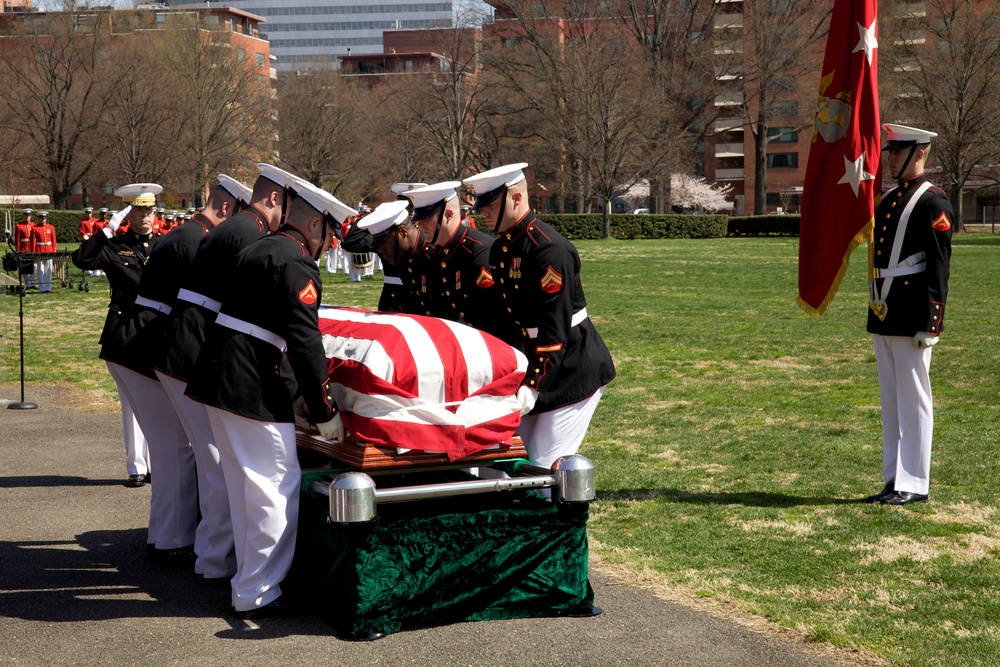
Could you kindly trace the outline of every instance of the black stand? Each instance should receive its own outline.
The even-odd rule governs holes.
[[[25,401],[24,380],[24,322],[23,299],[25,291],[23,278],[21,270],[22,264],[21,256],[14,245],[11,238],[8,233],[8,243],[17,259],[18,277],[19,315],[20,351],[20,401],[11,403],[7,405],[8,409],[19,410],[38,409],[38,404]]]

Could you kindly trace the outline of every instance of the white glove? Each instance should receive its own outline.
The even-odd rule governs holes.
[[[110,229],[112,233],[117,232],[123,221],[131,210],[131,205],[127,206],[121,211],[112,216],[105,229]]]
[[[339,411],[333,419],[327,422],[316,424],[317,429],[322,437],[328,440],[335,441],[343,441],[346,436],[346,430]]]
[[[531,412],[538,398],[539,392],[531,388],[526,385],[522,385],[517,391],[516,396],[521,403],[522,407],[520,412],[520,416],[524,416]]]
[[[924,332],[917,332],[914,337],[914,345],[918,348],[929,348],[935,345],[938,341],[940,337]]]

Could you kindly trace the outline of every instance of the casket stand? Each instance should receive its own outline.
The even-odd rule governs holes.
[[[344,639],[371,639],[406,629],[458,622],[561,615],[590,616],[601,611],[593,606],[593,591],[588,581],[587,502],[553,502],[529,487],[574,485],[527,464],[518,438],[511,447],[487,450],[452,463],[446,456],[414,451],[398,454],[392,449],[354,443],[330,443],[300,431],[298,435],[303,477],[295,560],[281,590],[291,603],[328,620]],[[396,494],[377,501],[372,520],[344,519],[342,510],[335,510],[332,522],[330,482],[364,477],[372,481],[372,494]],[[501,492],[482,493],[468,485],[484,485],[462,469],[488,465],[503,469],[515,476]],[[466,495],[446,495],[461,488]],[[556,487],[555,499],[564,491]]]

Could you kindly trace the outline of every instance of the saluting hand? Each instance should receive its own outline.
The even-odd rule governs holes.
[[[106,229],[110,227],[112,234],[117,232],[122,223],[132,208],[130,204],[121,211],[112,216],[108,222]]]

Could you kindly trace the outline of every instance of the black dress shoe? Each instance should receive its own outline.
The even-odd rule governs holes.
[[[129,475],[125,483],[125,487],[135,488],[144,486],[146,482],[146,476],[143,474],[133,474]]]
[[[881,503],[885,497],[893,493],[894,493],[894,480],[888,482],[880,493],[869,496],[864,499],[864,502],[871,504],[876,503]]]
[[[195,555],[192,546],[169,549],[157,549],[151,544],[147,544],[147,558],[153,562],[170,565],[188,565],[193,563],[195,559]]]
[[[928,501],[928,495],[924,494],[919,494],[902,491],[895,491],[878,501],[882,504],[898,506]]]
[[[260,607],[249,610],[241,611],[232,609],[233,614],[239,619],[244,620],[254,620],[264,618],[286,618],[296,615],[289,607],[285,605],[281,597],[280,597]]]
[[[198,575],[199,580],[204,584],[215,587],[230,586],[232,577],[206,577],[202,575]]]

